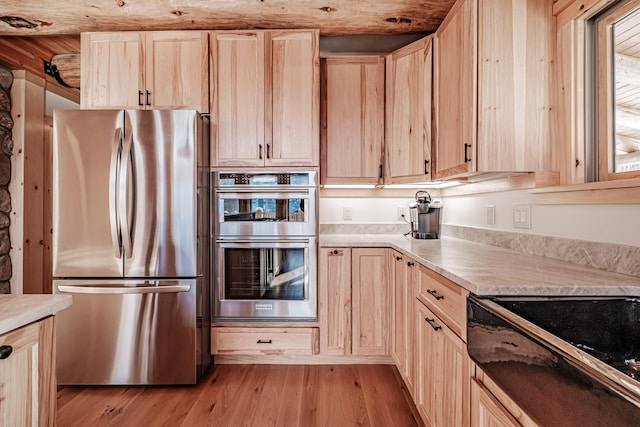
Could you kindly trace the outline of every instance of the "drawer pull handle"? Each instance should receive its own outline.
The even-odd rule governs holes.
[[[428,293],[433,296],[436,300],[440,300],[444,298],[444,296],[440,295],[438,295],[436,290],[427,290],[427,294]]]
[[[435,319],[425,318],[425,321],[436,331],[437,331],[443,328],[442,327],[438,325],[435,324]]]
[[[257,344],[272,344],[272,340],[271,339],[267,340],[263,340],[259,339],[257,342]]]
[[[13,349],[12,346],[8,345],[5,345],[0,347],[0,359],[5,359],[9,357],[12,353]]]

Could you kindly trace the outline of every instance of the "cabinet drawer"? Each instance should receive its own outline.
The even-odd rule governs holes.
[[[442,276],[423,266],[420,266],[419,294],[418,298],[447,324],[447,326],[466,342],[466,299],[468,292],[463,288]]]
[[[272,328],[212,327],[211,347],[212,354],[252,354],[275,355],[309,355],[318,354],[318,328]]]

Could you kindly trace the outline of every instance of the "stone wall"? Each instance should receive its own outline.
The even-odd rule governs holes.
[[[8,294],[11,290],[9,280],[12,274],[12,268],[9,253],[11,246],[9,232],[11,205],[11,201],[8,187],[11,177],[11,161],[10,157],[13,149],[12,131],[13,125],[13,120],[11,116],[11,87],[13,83],[13,73],[8,69],[0,66],[0,294]]]

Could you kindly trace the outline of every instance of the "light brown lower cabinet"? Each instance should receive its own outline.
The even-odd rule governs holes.
[[[391,328],[392,332],[391,347],[391,354],[398,370],[411,396],[414,396],[414,387],[416,374],[415,355],[415,327],[413,307],[417,294],[418,272],[418,264],[411,258],[395,250],[390,250],[389,258],[392,272],[391,307]]]
[[[470,427],[518,427],[520,425],[513,417],[487,389],[478,379],[471,378],[471,418]]]
[[[56,394],[54,343],[54,318],[51,316],[44,319],[19,328],[0,336],[0,352],[2,356],[0,360],[0,426],[53,426],[55,422]]]
[[[388,249],[359,247],[355,248],[333,247],[325,247],[320,249],[319,262],[319,311],[320,339],[320,355],[388,356],[390,352],[389,308],[390,300]]]
[[[539,427],[539,425],[511,399],[509,395],[487,376],[484,373],[480,367],[475,366],[475,374],[471,379],[471,390],[470,427],[512,427],[516,426],[533,427]]]
[[[415,305],[415,314],[417,341],[416,363],[418,368],[417,377],[415,402],[418,410],[426,424],[435,427],[455,427],[468,425],[469,369],[469,360],[466,350],[466,345],[453,331],[422,303],[416,300]]]
[[[215,355],[310,355],[318,354],[318,328],[290,327],[212,327],[211,352]]]

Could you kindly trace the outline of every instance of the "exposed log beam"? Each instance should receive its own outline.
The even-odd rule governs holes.
[[[640,131],[640,109],[639,109],[624,105],[617,105],[615,109],[615,118],[616,128],[623,127],[631,129]]]
[[[60,53],[71,54],[80,54],[80,40],[79,36],[54,36],[52,37],[0,37],[0,65],[3,65],[12,70],[25,70],[32,74],[45,79],[47,83],[59,87],[62,91],[69,92],[72,99],[79,97],[79,92],[77,89],[67,88],[58,83],[55,78],[44,73],[44,61],[52,61],[55,55]],[[77,72],[79,75],[79,60]]]
[[[640,163],[640,151],[635,151],[637,152],[616,155],[616,165],[619,166],[625,166],[630,164],[639,163]]]
[[[453,4],[455,0],[396,0],[378,1],[356,0],[347,1],[327,0],[177,0],[170,1],[162,0],[129,1],[119,0],[95,2],[79,2],[75,0],[24,0],[4,3],[0,12],[0,35],[19,35],[24,36],[47,35],[74,35],[89,31],[185,30],[190,29],[240,29],[319,28],[322,35],[376,34],[406,34],[435,31]]]
[[[630,153],[640,151],[640,139],[633,138],[629,136],[617,134],[615,138],[616,142],[616,148],[617,152],[622,153]]]
[[[625,83],[640,87],[640,58],[630,56],[621,54],[616,54],[614,59],[615,61],[615,79],[617,83]]]

